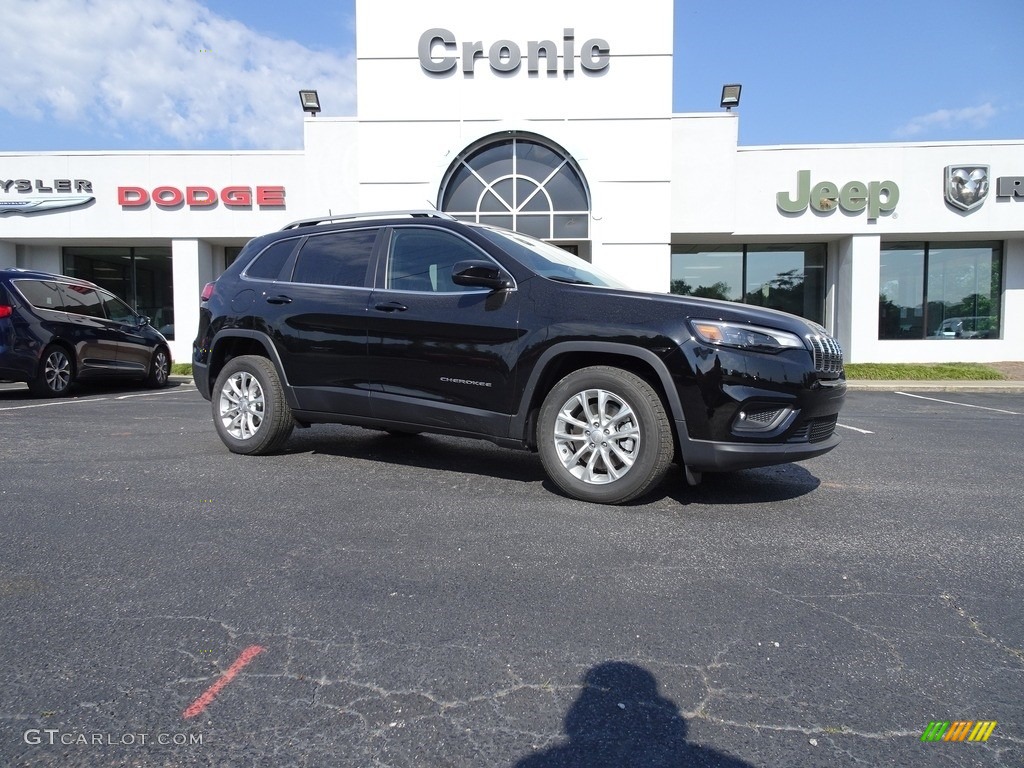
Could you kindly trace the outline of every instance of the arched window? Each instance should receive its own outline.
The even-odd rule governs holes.
[[[502,134],[487,138],[469,147],[453,162],[445,176],[439,195],[439,209],[460,219],[498,226],[541,238],[577,240],[589,238],[589,193],[581,171],[571,157],[560,148],[532,134]]]

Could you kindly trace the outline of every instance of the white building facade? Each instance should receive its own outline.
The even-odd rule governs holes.
[[[468,0],[396,5],[357,0],[358,107],[356,117],[306,117],[303,148],[297,151],[0,153],[0,264],[83,276],[116,292],[172,335],[174,361],[190,361],[202,285],[219,274],[248,239],[301,218],[346,212],[438,207],[459,217],[505,226],[552,240],[642,290],[686,293],[777,307],[819,321],[840,339],[850,362],[998,361],[1024,358],[1024,141],[739,147],[737,113],[672,114],[672,0],[642,0],[643,14],[572,0],[513,14]]]

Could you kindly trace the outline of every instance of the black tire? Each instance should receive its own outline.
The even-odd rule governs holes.
[[[229,361],[218,375],[212,394],[211,403],[215,427],[221,439],[232,452],[249,455],[263,455],[278,451],[287,440],[295,426],[295,421],[285,399],[281,382],[273,365],[268,359],[257,356],[240,356]]]
[[[580,500],[606,504],[622,504],[640,497],[651,491],[660,483],[672,461],[674,450],[673,432],[662,401],[653,387],[634,373],[608,366],[595,366],[570,373],[555,385],[546,396],[539,415],[536,439],[542,463],[549,478],[565,493]]]
[[[57,345],[50,345],[44,351],[36,378],[29,382],[30,392],[39,397],[61,397],[68,395],[75,378],[74,360],[64,347]]]
[[[166,386],[169,380],[171,360],[169,353],[164,347],[158,347],[153,354],[149,371],[145,382],[146,386],[153,388],[161,388]]]

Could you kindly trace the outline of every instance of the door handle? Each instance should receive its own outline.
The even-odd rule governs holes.
[[[289,304],[293,301],[290,297],[283,295],[278,295],[265,298],[267,303],[280,305]]]
[[[375,310],[386,312],[400,312],[405,311],[409,308],[407,306],[396,301],[392,301],[375,305]]]

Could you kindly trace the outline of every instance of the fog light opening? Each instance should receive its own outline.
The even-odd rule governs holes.
[[[746,406],[740,409],[734,420],[732,429],[735,433],[748,434],[764,434],[776,431],[782,426],[787,424],[795,412],[788,406],[759,405],[755,404]]]

